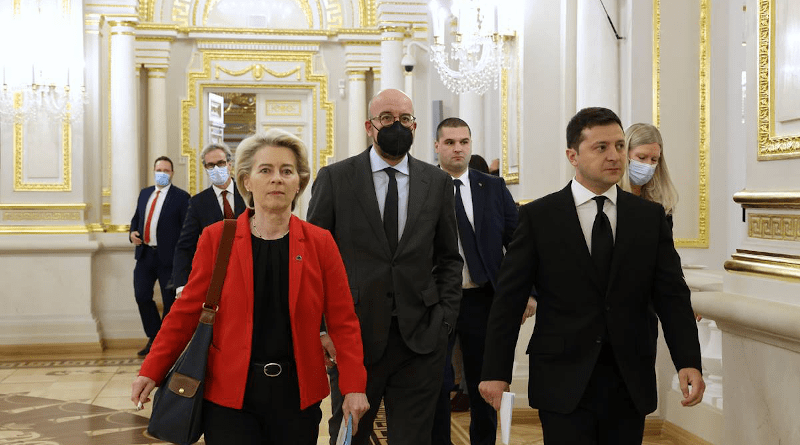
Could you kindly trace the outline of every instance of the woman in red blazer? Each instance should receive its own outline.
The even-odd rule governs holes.
[[[337,347],[337,364],[342,371],[339,382],[344,398],[345,419],[352,412],[355,430],[359,418],[369,407],[365,394],[366,380],[360,330],[341,257],[331,234],[292,215],[295,202],[309,182],[310,172],[303,143],[295,135],[275,129],[244,139],[237,149],[236,174],[237,185],[250,209],[239,217],[209,351],[203,409],[206,444],[316,444],[321,416],[320,401],[330,393],[319,334],[321,319],[325,316],[327,330]],[[189,280],[159,332],[132,388],[132,402],[139,404],[149,401],[149,393],[160,383],[191,337],[196,327],[209,284],[222,232],[222,223],[217,223],[205,229],[199,240]]]

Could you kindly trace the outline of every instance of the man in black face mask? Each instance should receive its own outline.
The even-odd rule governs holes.
[[[365,363],[368,375],[367,395],[371,409],[361,418],[353,444],[367,444],[382,399],[386,407],[391,445],[430,444],[435,406],[442,382],[447,339],[455,324],[459,308],[463,262],[459,254],[452,178],[442,170],[413,158],[408,153],[413,141],[416,126],[411,99],[400,90],[384,90],[371,100],[365,130],[375,143],[363,153],[320,169],[313,185],[307,220],[332,232],[343,258],[356,311],[361,324]],[[331,445],[335,443],[342,418],[342,392],[348,392],[345,379],[333,365],[330,369],[332,396],[332,417],[329,422]],[[324,333],[321,338],[331,365],[335,364],[335,349]]]

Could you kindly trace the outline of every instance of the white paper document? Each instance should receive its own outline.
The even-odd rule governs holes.
[[[352,414],[345,418],[343,417],[336,443],[336,445],[350,445],[352,440],[352,427],[353,429],[352,420]],[[346,419],[350,419],[349,420],[346,427],[345,424]]]
[[[499,413],[500,418],[501,436],[503,444],[509,444],[510,438],[510,432],[512,416],[515,394],[510,392],[503,392]]]

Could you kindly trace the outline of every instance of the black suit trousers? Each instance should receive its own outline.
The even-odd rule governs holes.
[[[158,280],[161,292],[163,304],[163,318],[167,315],[175,299],[175,290],[167,286],[170,281],[172,273],[172,263],[164,264],[160,259],[156,248],[143,245],[141,253],[136,263],[133,274],[135,298],[139,311],[145,333],[150,338],[154,338],[160,329],[162,318],[153,299],[155,282]]]
[[[368,445],[373,434],[373,424],[382,400],[386,411],[388,436],[388,442],[393,445],[430,445],[435,408],[442,382],[448,333],[442,325],[438,347],[430,354],[418,354],[408,348],[400,333],[396,316],[392,317],[388,342],[383,355],[377,362],[366,365],[368,379],[366,393],[371,408],[362,417],[358,425],[358,432],[353,438],[352,445]],[[334,445],[343,416],[341,406],[342,396],[338,387],[338,370],[332,369],[329,373],[331,386],[332,416],[329,421],[330,443]]]
[[[545,445],[570,445],[574,444],[591,445],[638,445],[642,443],[645,418],[638,412],[616,365],[611,347],[605,342],[591,376],[587,387],[576,409],[572,413],[563,414],[539,409],[539,414],[542,424]]]

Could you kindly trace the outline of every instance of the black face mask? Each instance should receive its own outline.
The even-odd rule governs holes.
[[[378,133],[377,138],[377,142],[379,147],[383,153],[392,158],[401,158],[409,151],[413,141],[413,134],[410,128],[403,126],[399,121],[395,121],[393,125],[381,128]]]

